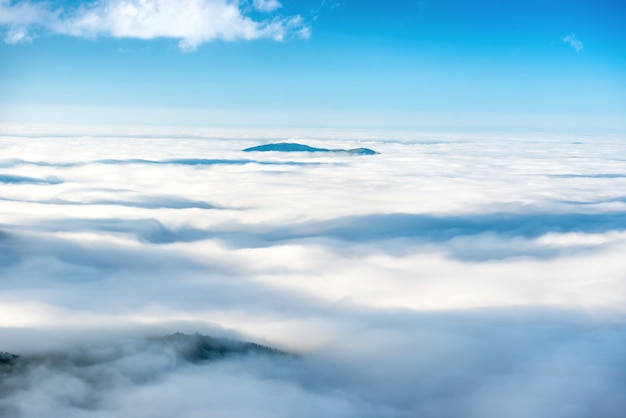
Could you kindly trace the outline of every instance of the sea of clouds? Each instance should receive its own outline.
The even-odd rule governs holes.
[[[21,362],[0,367],[0,417],[474,417],[478,418],[557,417],[623,417],[626,410],[626,177],[626,139],[622,136],[520,135],[342,131],[251,131],[186,129],[13,126],[3,124],[0,139],[0,350],[20,355]],[[272,346],[289,354],[247,353],[198,363],[186,361],[169,343],[153,339],[177,332],[198,333]],[[323,153],[245,153],[244,148],[282,140],[331,149],[369,147],[381,154],[369,156]]]

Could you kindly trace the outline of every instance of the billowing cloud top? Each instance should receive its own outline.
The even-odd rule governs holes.
[[[12,44],[32,41],[40,30],[56,34],[90,38],[102,36],[143,39],[166,38],[178,39],[180,48],[187,51],[193,50],[202,43],[218,39],[230,41],[266,38],[279,41],[289,37],[308,38],[311,30],[300,15],[282,16],[274,12],[282,6],[277,0],[255,0],[252,9],[266,13],[263,19],[257,20],[247,14],[250,7],[237,0],[182,0],[174,2],[166,0],[107,0],[83,3],[77,7],[54,8],[48,3],[0,0],[0,25],[5,27],[4,41]]]

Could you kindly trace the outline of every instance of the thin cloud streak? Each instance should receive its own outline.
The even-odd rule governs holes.
[[[5,174],[0,174],[0,183],[9,184],[58,184],[62,182],[62,181],[56,178],[45,178],[47,179],[40,178],[36,178],[25,176]]]

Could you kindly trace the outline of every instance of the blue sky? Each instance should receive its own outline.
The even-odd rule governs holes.
[[[29,2],[0,0],[0,28],[4,41],[0,46],[0,121],[9,122],[111,123],[205,125],[430,129],[445,130],[533,130],[605,132],[626,132],[626,2],[601,0],[549,1],[443,0],[389,1],[256,0],[233,2],[226,0],[102,0],[98,2]]]

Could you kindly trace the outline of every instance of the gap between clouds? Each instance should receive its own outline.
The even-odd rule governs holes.
[[[106,37],[143,39],[170,38],[179,40],[179,47],[184,51],[194,51],[200,44],[216,40],[233,41],[237,40],[268,39],[279,41],[290,38],[308,39],[310,35],[310,28],[301,15],[284,16],[276,12],[282,5],[276,0],[256,0],[252,2],[236,0],[181,0],[174,2],[167,0],[105,0],[55,8],[46,2],[0,0],[0,27],[4,27],[4,42],[11,44],[32,42],[40,31],[61,35],[87,38]],[[257,19],[250,16],[255,15],[264,14]]]

